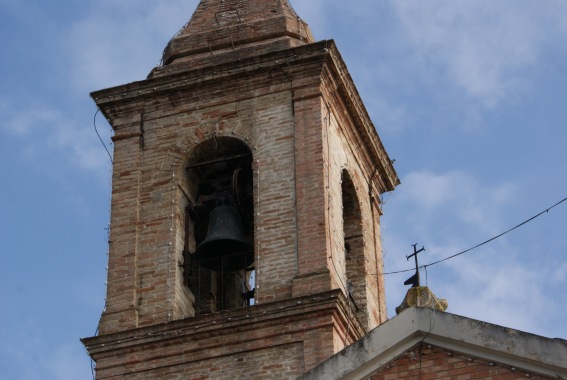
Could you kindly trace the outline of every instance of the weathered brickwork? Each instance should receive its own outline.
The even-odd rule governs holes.
[[[410,379],[433,380],[468,380],[472,379],[495,380],[518,380],[527,378],[541,380],[553,378],[528,372],[519,368],[515,368],[454,352],[447,351],[433,346],[425,345],[421,348],[416,347],[375,373],[365,378],[367,380],[393,380]]]
[[[361,337],[386,319],[379,229],[381,193],[393,190],[399,181],[332,40],[315,43],[308,28],[296,15],[285,0],[224,1],[203,0],[190,23],[169,43],[162,65],[145,80],[91,94],[115,130],[109,266],[106,307],[99,324],[99,336],[84,341],[97,364],[97,379],[196,379],[234,377],[227,368],[248,372],[251,378],[295,378]],[[197,249],[197,223],[187,216],[187,209],[199,202],[199,176],[187,167],[224,156],[226,152],[251,153],[255,306],[219,313],[219,300],[226,292],[214,273],[204,272],[197,287],[187,281],[189,257]],[[325,299],[324,311],[308,305],[319,304]],[[276,316],[266,321],[266,309]],[[209,334],[196,333],[208,328]]]
[[[269,371],[277,371],[275,378],[295,379],[333,354],[337,348],[343,348],[345,341],[353,340],[363,332],[362,326],[349,320],[349,303],[339,290],[320,294],[281,301],[248,308],[190,318],[87,339],[85,341],[97,363],[97,379],[153,379],[202,378],[227,379],[234,378],[235,374],[223,369],[232,362],[237,369],[251,373],[258,373],[258,379],[271,378],[263,376]]]

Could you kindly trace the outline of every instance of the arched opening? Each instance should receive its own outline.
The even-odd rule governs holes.
[[[359,318],[364,325],[367,321],[366,312],[366,284],[364,242],[361,213],[359,201],[355,187],[348,171],[343,170],[342,175],[342,185],[343,225],[346,274],[347,280],[347,290],[349,293],[349,297],[354,304]]]
[[[248,146],[236,138],[218,137],[204,142],[195,147],[189,159],[187,167],[187,184],[189,203],[186,214],[185,243],[185,280],[194,296],[195,302],[195,314],[202,314],[248,306],[253,303],[254,293],[254,237],[252,169],[252,155]]]

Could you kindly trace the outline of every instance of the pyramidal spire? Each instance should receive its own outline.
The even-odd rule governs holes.
[[[206,54],[213,54],[220,51],[253,49],[257,51],[267,51],[297,46],[302,44],[315,42],[308,25],[295,13],[288,0],[201,0],[191,19],[169,43],[164,52],[162,61],[164,65],[168,65],[178,60],[185,61]]]

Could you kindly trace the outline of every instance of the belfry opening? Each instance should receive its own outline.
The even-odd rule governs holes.
[[[254,269],[254,218],[253,195],[252,154],[249,148],[239,139],[228,137],[215,137],[198,144],[191,153],[186,169],[187,178],[186,183],[189,201],[186,208],[184,260],[185,280],[195,299],[195,314],[203,314],[223,310],[227,310],[250,305],[254,297],[253,273]]]
[[[365,324],[367,323],[366,286],[366,262],[364,246],[364,236],[362,226],[362,217],[358,198],[355,187],[347,170],[343,170],[341,182],[343,217],[344,248],[346,268],[347,291],[351,300],[354,304],[356,312],[360,320]]]

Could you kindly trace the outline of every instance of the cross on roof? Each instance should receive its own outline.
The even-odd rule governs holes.
[[[420,279],[419,272],[418,255],[419,253],[425,251],[424,247],[420,248],[422,249],[417,250],[417,243],[413,245],[414,251],[412,255],[406,256],[408,262],[410,258],[413,257],[415,258],[415,263],[416,273],[411,277],[404,282],[404,285],[412,285],[412,287],[420,287]]]

